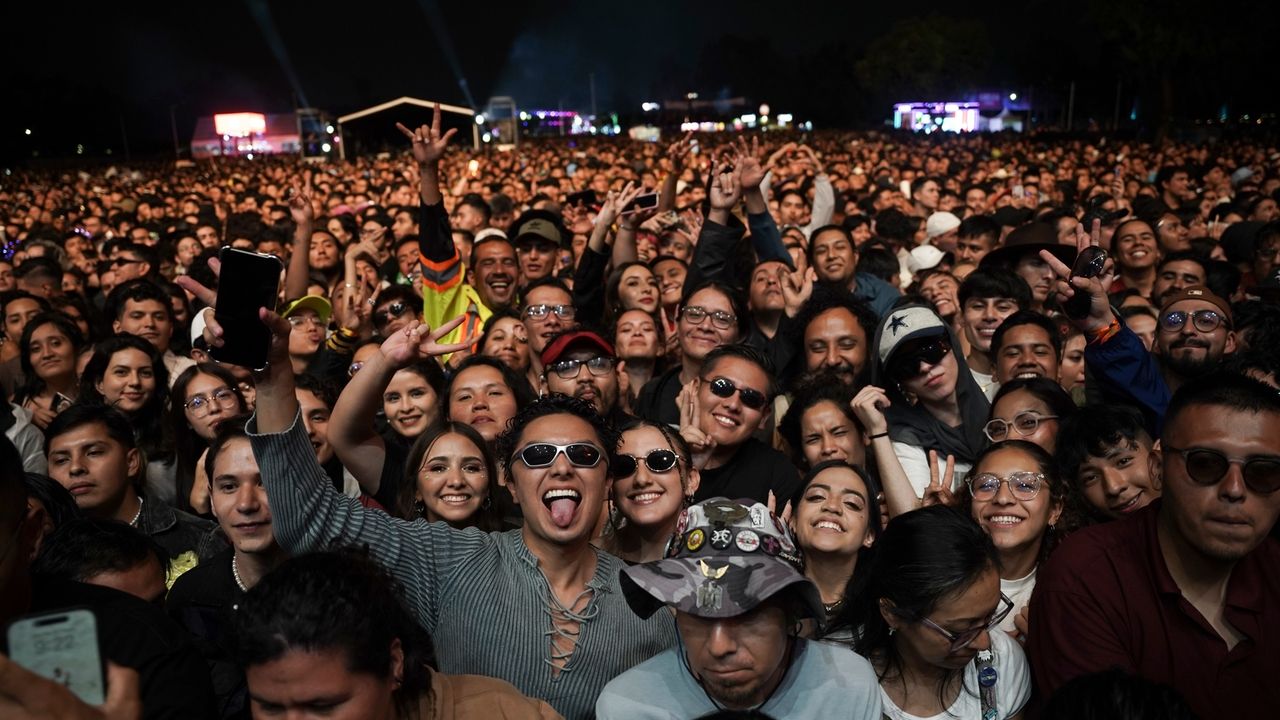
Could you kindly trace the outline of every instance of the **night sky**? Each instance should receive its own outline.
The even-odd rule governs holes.
[[[1275,68],[1263,27],[1277,28],[1275,4],[1225,0],[1206,19],[1203,2],[1084,1],[1104,13],[1132,4],[1133,18],[1094,20],[1045,0],[958,9],[950,2],[936,12],[917,4],[847,2],[678,2],[438,3],[433,0],[298,1],[232,0],[218,3],[6,3],[0,52],[6,112],[0,114],[0,152],[5,158],[66,156],[82,143],[88,156],[121,151],[124,133],[137,156],[171,150],[170,105],[174,107],[180,140],[188,142],[196,117],[220,111],[285,112],[297,101],[339,114],[406,94],[468,106],[458,76],[464,76],[477,106],[493,95],[513,95],[521,107],[589,108],[589,74],[594,72],[598,109],[635,112],[642,100],[672,98],[690,89],[709,95],[745,94],[839,126],[875,123],[888,111],[881,98],[862,91],[854,64],[871,56],[872,42],[902,22],[930,14],[945,37],[943,72],[931,82],[947,84],[946,68],[958,68],[953,83],[997,89],[1043,83],[1042,98],[1058,93],[1072,80],[1079,81],[1078,107],[1110,117],[1117,77],[1128,74],[1135,94],[1151,79],[1151,52],[1172,56],[1182,116],[1213,114],[1224,103],[1256,112],[1276,109]],[[1150,29],[1152,41],[1135,52],[1117,23]],[[1173,41],[1173,51],[1157,43],[1155,22]],[[1216,50],[1207,43],[1215,36],[1232,40]],[[1094,27],[1105,22],[1111,29],[1110,40]],[[1125,111],[1142,102],[1125,96]],[[409,111],[386,122],[417,117]],[[889,64],[912,65],[909,56]]]

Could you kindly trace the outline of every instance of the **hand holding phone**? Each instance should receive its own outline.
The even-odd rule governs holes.
[[[211,356],[219,362],[237,365],[253,370],[265,370],[272,333],[259,317],[259,309],[264,308],[275,311],[282,268],[280,260],[274,256],[240,250],[227,246],[220,251],[221,271],[214,316],[223,330],[223,346],[209,349]]]
[[[23,668],[65,687],[86,703],[93,705],[103,704],[105,694],[102,662],[96,629],[96,620],[91,610],[80,608],[31,615],[15,620],[8,628],[7,636],[10,658]]]
[[[625,215],[632,214],[638,211],[651,209],[657,207],[659,199],[659,193],[645,193],[637,196],[621,210],[620,214]]]

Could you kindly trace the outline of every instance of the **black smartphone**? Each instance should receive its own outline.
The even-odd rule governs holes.
[[[259,309],[263,307],[275,311],[283,266],[280,260],[272,255],[254,253],[225,246],[220,250],[221,269],[214,317],[223,328],[224,346],[210,349],[211,356],[218,362],[259,370],[266,368],[271,331],[259,318]]]
[[[622,209],[621,214],[626,215],[641,210],[656,208],[659,201],[659,192],[641,194],[636,197]]]
[[[1096,246],[1088,246],[1080,253],[1074,263],[1070,276],[1091,279],[1100,276],[1104,270],[1108,256],[1106,251]],[[1091,297],[1085,292],[1073,286],[1075,293],[1063,303],[1063,312],[1071,319],[1081,319],[1088,316],[1091,306]]]
[[[594,190],[586,190],[570,194],[566,199],[566,206],[576,206],[580,204],[589,208],[598,208],[600,205],[597,195]]]

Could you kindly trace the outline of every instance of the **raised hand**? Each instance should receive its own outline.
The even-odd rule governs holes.
[[[785,305],[785,311],[788,317],[794,318],[802,305],[811,297],[817,277],[813,268],[807,268],[803,271],[790,272],[785,266],[780,266],[777,271],[777,276],[783,293]]]
[[[734,160],[735,167],[738,173],[741,186],[746,190],[757,188],[764,179],[766,172],[759,159],[759,137],[753,137],[749,145],[745,138],[738,138]]]
[[[217,296],[215,291],[204,286],[187,275],[182,275],[175,278],[175,283],[208,306],[202,311],[205,315],[206,325],[203,336],[209,348],[219,348],[225,346],[224,329],[217,320],[215,311]],[[262,307],[259,311],[259,318],[272,332],[267,356],[269,366],[283,363],[285,367],[289,367],[288,341],[291,330],[290,322],[275,312]],[[216,277],[220,277],[221,264],[219,258],[210,258],[209,267]]]
[[[715,441],[700,428],[701,410],[697,390],[698,380],[695,379],[683,387],[676,399],[680,409],[680,423],[679,432],[689,445],[693,455],[693,465],[700,470],[704,468],[715,448]]]
[[[950,489],[955,465],[955,458],[952,454],[947,456],[944,472],[940,476],[938,469],[938,454],[936,450],[929,450],[930,482],[922,497],[922,507],[928,507],[932,505],[943,505],[953,507],[958,503]]]
[[[823,166],[815,151],[807,145],[800,145],[797,150],[805,156],[814,169],[815,174],[822,174],[824,170]]]
[[[1087,293],[1090,297],[1089,313],[1083,318],[1071,321],[1087,334],[1095,333],[1109,326],[1114,318],[1107,295],[1107,288],[1111,283],[1114,270],[1104,270],[1103,274],[1095,278],[1071,277],[1071,269],[1046,250],[1040,250],[1040,256],[1053,270],[1059,279],[1054,283],[1058,304],[1064,303],[1078,292]],[[1087,248],[1100,245],[1101,224],[1099,220],[1095,219],[1090,233],[1086,235],[1082,228],[1077,227],[1077,250],[1083,253]]]
[[[396,126],[411,142],[414,159],[420,166],[436,164],[444,154],[449,140],[456,132],[456,127],[442,132],[442,118],[440,106],[437,102],[434,108],[432,123],[428,125],[423,125],[415,130],[411,130],[399,122]]]
[[[673,171],[678,172],[682,171],[685,166],[688,156],[692,148],[692,143],[693,131],[688,131],[681,139],[669,145],[667,151],[667,157],[673,165]]]
[[[797,146],[795,142],[788,142],[773,153],[770,156],[765,164],[764,169],[768,171],[776,168],[779,162],[786,156],[795,150]]]
[[[304,173],[304,183],[301,187],[296,182],[287,190],[288,205],[292,219],[299,226],[311,224],[314,218],[314,208],[311,201],[312,193],[312,174],[309,170]]]
[[[471,337],[462,342],[450,344],[442,344],[438,341],[459,326],[465,319],[466,315],[461,315],[432,331],[429,325],[412,320],[407,326],[391,335],[380,347],[380,352],[390,365],[398,369],[431,358],[464,350],[476,341],[479,337]]]
[[[10,720],[134,720],[142,716],[142,706],[139,689],[139,679],[136,671],[111,662],[107,663],[105,700],[101,706],[90,706],[82,701],[63,685],[40,676],[20,666],[3,655],[0,655],[0,716]]]
[[[883,410],[891,405],[891,401],[883,389],[873,385],[867,385],[860,390],[851,402],[851,407],[869,437],[873,435],[878,435],[888,431],[888,424]],[[936,464],[930,466],[936,470]]]
[[[722,158],[721,161],[714,164],[714,178],[711,184],[710,193],[711,209],[716,210],[728,211],[735,207],[741,198],[742,188],[740,180],[730,161]]]
[[[777,507],[777,498],[773,491],[769,490],[768,492],[766,505],[769,511],[778,517],[780,521],[789,526],[793,513],[793,508],[790,501],[785,502],[780,512]]]
[[[610,191],[607,195],[597,216],[597,225],[602,225],[607,228],[613,224],[621,214],[623,209],[640,194],[641,188],[633,182],[628,182],[621,191]]]

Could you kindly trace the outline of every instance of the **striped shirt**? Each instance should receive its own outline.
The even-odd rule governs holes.
[[[661,611],[644,621],[634,614],[623,597],[618,576],[623,561],[599,550],[588,605],[576,615],[583,622],[569,663],[556,675],[552,668],[553,610],[560,610],[549,585],[518,530],[489,534],[474,528],[457,530],[442,522],[406,521],[367,508],[335,491],[315,459],[314,451],[298,416],[290,429],[278,434],[257,434],[256,418],[250,422],[249,433],[272,510],[274,535],[278,543],[293,556],[336,544],[368,546],[373,558],[388,569],[406,589],[408,604],[433,639],[441,671],[453,674],[480,674],[507,680],[530,697],[543,699],[569,720],[592,718],[595,701],[606,684],[616,676],[676,643],[677,633],[672,615]]]

